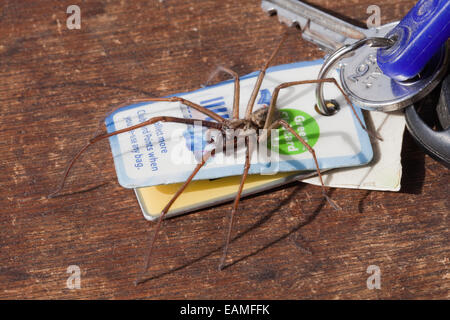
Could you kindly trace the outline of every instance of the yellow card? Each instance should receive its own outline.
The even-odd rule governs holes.
[[[202,180],[192,181],[175,202],[167,214],[167,217],[181,214],[233,200],[235,198],[240,182],[241,176],[233,176],[211,180]],[[162,210],[181,186],[182,182],[176,184],[172,184],[138,188],[135,189],[136,195],[143,212],[144,216],[147,220],[154,220],[159,217]],[[249,175],[246,180],[242,194],[242,196],[245,196],[260,192],[277,187],[295,180],[302,179],[316,175],[316,171],[304,173],[294,172],[281,173],[274,175]]]

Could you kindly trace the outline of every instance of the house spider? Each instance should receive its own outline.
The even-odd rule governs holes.
[[[247,106],[244,119],[239,118],[240,81],[237,73],[227,67],[218,67],[208,80],[208,82],[220,73],[226,73],[234,79],[234,93],[232,115],[232,119],[226,119],[204,107],[180,97],[134,99],[117,107],[116,110],[130,103],[139,102],[179,102],[198,111],[214,120],[210,121],[166,116],[157,116],[135,125],[109,133],[98,133],[84,145],[68,164],[59,188],[48,197],[54,197],[63,189],[65,182],[74,163],[87,148],[97,142],[122,133],[160,122],[170,122],[191,125],[201,123],[201,126],[211,129],[219,130],[227,142],[231,138],[225,134],[227,130],[239,130],[245,138],[245,162],[241,179],[233,204],[225,243],[219,265],[219,271],[224,267],[232,232],[235,216],[243,189],[250,167],[251,154],[249,143],[249,134],[256,134],[258,143],[265,142],[272,130],[283,127],[299,140],[312,155],[320,181],[323,195],[333,208],[340,209],[328,196],[323,182],[316,155],[314,150],[286,121],[282,120],[276,107],[277,98],[280,90],[288,87],[306,84],[312,84],[321,82],[332,83],[339,89],[354,113],[363,129],[367,131],[364,125],[356,113],[350,100],[334,78],[330,78],[315,80],[307,80],[282,83],[274,89],[269,106],[253,111],[253,107],[259,91],[267,69],[278,52],[287,35],[285,33],[274,50],[261,69],[258,76]],[[155,242],[163,220],[172,205],[186,188],[200,170],[215,153],[215,149],[209,151],[205,151],[191,174],[163,209],[156,225],[150,244],[145,263],[144,269],[135,284],[145,282],[142,277],[149,267]]]

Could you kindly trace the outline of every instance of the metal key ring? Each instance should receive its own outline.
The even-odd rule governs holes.
[[[360,48],[365,45],[376,48],[380,48],[383,47],[387,48],[393,45],[395,41],[393,39],[376,37],[368,37],[370,38],[365,38],[354,43],[346,45],[340,48],[330,55],[324,63],[320,71],[318,76],[318,80],[324,79],[328,73],[334,66],[334,65],[348,54]],[[316,89],[316,94],[317,106],[320,112],[324,115],[332,115],[337,112],[338,108],[333,108],[327,107],[323,95],[323,82],[318,82]]]

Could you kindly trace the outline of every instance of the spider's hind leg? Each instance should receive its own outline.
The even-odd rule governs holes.
[[[227,256],[230,240],[231,242],[231,235],[234,223],[235,214],[237,210],[238,206],[240,200],[244,185],[246,179],[250,168],[250,161],[251,157],[250,152],[249,137],[247,136],[245,137],[246,153],[246,157],[245,161],[243,174],[242,174],[240,183],[237,194],[236,194],[232,209],[226,240],[224,247],[222,256],[219,265],[218,269],[221,270],[223,269],[224,265]]]
[[[157,237],[160,228],[163,220],[165,216],[170,209],[173,204],[184,191],[195,176],[199,171],[205,164],[210,157],[214,155],[215,151],[214,150],[207,153],[203,156],[201,161],[196,167],[188,178],[174,195],[164,208],[162,211],[157,223],[153,236],[151,240],[145,264],[144,269],[138,278],[135,282],[135,284],[139,284],[146,281],[142,277],[147,270],[150,265],[153,250]]]

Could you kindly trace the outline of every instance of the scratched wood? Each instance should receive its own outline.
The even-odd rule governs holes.
[[[338,213],[324,203],[318,186],[294,184],[242,200],[229,256],[232,265],[221,272],[217,270],[231,203],[169,220],[165,223],[154,255],[156,260],[149,272],[155,278],[135,288],[133,282],[140,271],[154,225],[144,220],[133,192],[118,186],[108,143],[100,143],[81,159],[70,178],[66,192],[88,189],[93,190],[50,200],[45,197],[57,186],[68,160],[93,134],[100,119],[115,104],[132,98],[157,97],[198,88],[217,64],[228,66],[242,75],[258,69],[268,56],[283,30],[277,19],[263,14],[258,0],[112,1],[88,0],[81,2],[81,30],[68,30],[66,9],[73,1],[30,1],[2,0],[0,8],[0,186],[1,190],[0,205],[0,298],[49,298],[92,299],[149,298],[154,299],[181,298],[356,299],[398,299],[449,298],[449,171],[423,154],[406,132],[404,141],[402,190],[398,193],[349,190],[331,190],[332,198],[344,208]],[[375,2],[381,7],[382,23],[399,19],[414,5],[412,0],[365,0],[337,1],[310,1],[362,24],[367,18],[366,8]],[[321,58],[322,53],[293,32],[276,59],[277,64]],[[70,290],[66,287],[67,267],[75,264],[81,268],[81,290]],[[367,290],[368,265],[378,265],[381,270],[381,290]]]

